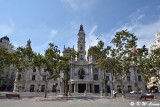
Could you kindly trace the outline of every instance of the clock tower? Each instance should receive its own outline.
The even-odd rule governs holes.
[[[79,31],[77,35],[78,36],[78,40],[77,44],[78,52],[80,52],[79,55],[79,60],[85,60],[86,51],[85,48],[85,33],[83,29],[83,25],[80,25],[80,27]]]

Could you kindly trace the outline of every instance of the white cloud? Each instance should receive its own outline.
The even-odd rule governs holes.
[[[134,33],[135,35],[135,37],[136,35],[138,39],[137,43],[138,47],[140,47],[144,45],[146,45],[148,49],[149,47],[150,49],[151,44],[152,44],[155,37],[156,32],[160,32],[160,20],[158,20],[152,23],[146,24],[137,23],[135,24],[130,24],[125,26],[121,26],[120,28],[115,29],[115,28],[110,32],[106,34],[105,35],[106,38],[108,35],[112,35],[111,36],[110,40],[113,38],[117,31],[118,33],[119,31],[127,29],[130,33]]]
[[[41,52],[39,53],[44,55],[44,50],[47,49],[48,45],[49,47],[49,43],[53,42],[52,39],[54,38],[58,31],[56,30],[52,30],[54,29],[50,30],[49,37],[47,41],[42,44],[38,46],[33,46],[33,47],[36,52]]]
[[[137,18],[137,20],[138,20],[142,19],[145,15],[143,13],[141,16],[140,14]]]
[[[96,36],[96,34],[95,33],[98,27],[96,24],[95,26],[93,26],[89,33],[89,34],[86,38],[86,50],[87,52],[90,46],[94,46],[97,45],[97,44],[99,40],[96,39],[100,37]],[[99,38],[104,42],[106,42],[106,40],[102,38]]]
[[[53,28],[50,32],[50,39],[51,39],[57,34],[57,30],[53,30]]]

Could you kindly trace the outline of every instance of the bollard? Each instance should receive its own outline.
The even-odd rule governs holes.
[[[84,91],[84,96],[87,96],[87,91]]]
[[[71,96],[71,90],[69,90],[69,96]]]
[[[103,92],[101,90],[100,92],[100,96],[103,96]]]

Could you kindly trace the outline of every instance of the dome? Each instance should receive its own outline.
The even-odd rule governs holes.
[[[5,36],[0,39],[4,39],[10,41],[8,37],[6,36]]]

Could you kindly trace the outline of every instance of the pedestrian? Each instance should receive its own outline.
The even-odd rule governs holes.
[[[116,97],[116,91],[113,90],[113,97]]]

